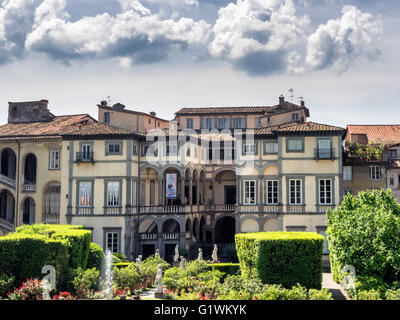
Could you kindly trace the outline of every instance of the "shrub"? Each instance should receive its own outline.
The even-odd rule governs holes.
[[[114,253],[113,256],[114,257],[117,259],[119,259],[119,262],[129,262],[126,256],[122,253]]]
[[[128,268],[114,268],[113,273],[113,279],[117,289],[128,290],[129,288],[132,293],[135,288],[135,287],[141,280],[141,278],[139,274],[136,269],[137,268],[126,267]]]
[[[55,266],[58,285],[65,282],[65,275],[69,266],[86,268],[89,253],[90,239],[90,231],[82,229],[82,226],[62,225],[52,225],[38,224],[36,225],[25,225],[17,228],[16,231],[0,238],[0,270],[5,270],[15,276],[15,281],[18,285],[27,278],[31,277],[38,278],[44,276],[41,272],[43,266],[47,265],[51,265]]]
[[[357,292],[357,297],[356,295],[357,300],[382,300],[380,296],[380,295],[379,291],[375,290],[368,290],[370,291],[364,290],[362,290]]]
[[[383,279],[377,276],[362,276],[360,275],[356,277],[355,288],[356,292],[363,291],[367,291],[374,290],[380,293],[380,296],[383,298],[388,287],[387,284],[384,283]],[[353,295],[355,295],[350,292],[349,292],[352,297]]]
[[[358,275],[367,276],[377,276],[389,283],[399,279],[400,265],[400,217],[400,206],[389,190],[374,190],[366,192],[360,192],[357,197],[347,195],[340,206],[327,212],[328,220],[328,235],[331,265],[334,281],[341,282],[344,275],[341,271],[344,266],[349,265],[354,267]]]
[[[240,270],[240,266],[239,263],[214,263],[210,265],[213,271],[214,270],[219,270],[219,271],[224,273],[226,277],[228,275],[233,275],[238,274]]]
[[[262,232],[258,233],[248,233],[236,234],[235,238],[241,273],[244,279],[252,278],[254,276],[258,277],[264,284],[280,284],[286,288],[290,288],[297,284],[310,288],[320,289],[322,278],[322,250],[324,241],[324,237],[315,233],[305,232]]]
[[[163,275],[163,283],[166,287],[166,288],[170,290],[175,289],[178,287],[178,281],[183,275],[183,270],[180,269],[176,267],[174,267],[165,271],[165,272]]]
[[[125,268],[130,266],[132,264],[129,262],[121,262],[113,264],[114,267],[117,268]]]
[[[314,290],[316,289],[310,289],[308,292],[308,300],[333,300],[332,296],[328,289]]]
[[[196,276],[201,273],[208,271],[210,268],[210,266],[206,261],[202,260],[194,260],[187,263],[186,270],[187,275],[192,276]]]
[[[10,276],[5,274],[1,274],[0,277],[0,297],[4,297],[9,291],[13,289],[15,278],[14,276]]]
[[[390,289],[386,291],[385,295],[385,299],[388,300],[400,300],[400,289]]]
[[[99,271],[94,268],[85,270],[78,268],[75,272],[75,276],[72,282],[77,294],[79,298],[85,298],[91,288],[91,287],[95,285],[98,279],[99,275]]]
[[[90,247],[87,265],[88,270],[89,269],[96,268],[97,270],[101,270],[105,257],[103,250],[98,244],[92,242],[91,244],[90,242]]]
[[[13,292],[8,294],[8,298],[11,300],[35,300],[37,295],[41,295],[43,293],[43,289],[41,285],[41,280],[31,278],[26,280],[26,282],[23,282],[21,286],[13,291]]]

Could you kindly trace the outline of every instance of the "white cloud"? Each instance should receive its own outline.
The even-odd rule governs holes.
[[[374,59],[378,57],[380,52],[377,46],[377,42],[380,38],[383,32],[380,20],[376,20],[371,14],[362,12],[353,6],[345,6],[342,10],[342,16],[340,19],[330,20],[325,24],[319,26],[315,32],[310,35],[307,40],[307,45],[306,64],[308,68],[315,69],[322,69],[328,67],[332,67],[339,71],[346,71],[353,61],[355,59],[359,57],[364,56],[370,59]]]
[[[258,53],[262,57],[268,59],[272,56],[279,55],[278,63],[284,64],[286,52],[303,41],[310,26],[310,19],[306,16],[296,16],[296,10],[292,0],[237,0],[237,3],[231,3],[219,10],[219,16],[213,28],[214,38],[209,46],[210,55],[220,58],[225,58],[234,62],[245,58],[250,54]]]

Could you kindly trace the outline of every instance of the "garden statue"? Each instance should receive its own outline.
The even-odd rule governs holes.
[[[179,259],[179,244],[177,244],[175,248],[175,254],[173,259],[176,264]]]
[[[41,285],[43,289],[42,298],[44,300],[51,300],[50,295],[51,294],[49,294],[52,288],[51,289],[51,285],[49,281],[45,279],[46,280],[42,280]]]
[[[159,249],[156,249],[155,256],[156,259],[160,258]]]
[[[202,250],[200,247],[198,250],[198,259],[199,261],[203,260],[203,255]]]
[[[186,270],[186,259],[182,256],[180,256],[180,261],[181,259],[180,263],[180,267],[182,270]]]
[[[154,296],[156,297],[154,298],[163,298],[162,278],[162,275],[163,273],[161,264],[158,264],[157,270],[157,274],[155,279],[155,283],[154,283],[156,288]]]
[[[212,262],[214,263],[218,262],[218,248],[216,244],[214,244],[214,248],[212,254]]]
[[[136,263],[137,263],[139,267],[141,267],[142,261],[142,255],[139,255],[137,259],[136,257]]]

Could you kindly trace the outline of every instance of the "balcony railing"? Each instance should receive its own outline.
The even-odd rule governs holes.
[[[162,236],[164,240],[175,240],[179,239],[179,233],[163,233]]]
[[[236,209],[236,205],[234,204],[216,204],[212,206],[212,208],[214,211],[225,212],[234,212]]]
[[[93,207],[79,207],[78,210],[77,214],[80,215],[92,215],[93,213]]]
[[[121,211],[122,207],[105,207],[104,209],[104,213],[108,215],[117,215],[121,214]]]
[[[139,209],[139,213],[144,214],[149,213],[147,214],[160,213],[184,213],[185,211],[185,206],[175,205],[170,206],[166,205],[159,206],[155,205],[156,206],[140,206]]]
[[[76,162],[93,162],[94,160],[94,152],[76,152]]]
[[[26,183],[22,185],[22,191],[25,192],[35,192],[36,190],[36,184],[30,183]]]
[[[266,213],[276,213],[281,211],[281,205],[277,204],[267,204],[269,205],[264,205],[263,208],[263,212]]]
[[[332,209],[336,206],[333,205],[317,205],[317,212],[321,213],[325,213],[328,211],[326,210]]]
[[[156,240],[157,238],[157,233],[141,233],[140,235],[140,239],[143,240]]]
[[[241,205],[236,207],[238,212],[250,213],[254,213],[259,212],[259,206],[257,205]]]
[[[305,210],[305,205],[287,205],[286,208],[286,212],[291,213],[303,213]]]
[[[44,214],[43,217],[43,223],[50,224],[59,224],[60,220],[60,215],[58,214]]]
[[[2,174],[0,174],[0,183],[2,183],[14,189],[15,189],[15,181],[14,179],[9,177]]]
[[[335,154],[335,149],[333,148],[316,148],[314,149],[315,155],[315,159],[320,160],[329,159],[333,159]]]
[[[157,240],[157,239],[159,235],[163,240],[175,240],[179,239],[180,234],[178,233],[140,233],[140,239],[143,240]]]

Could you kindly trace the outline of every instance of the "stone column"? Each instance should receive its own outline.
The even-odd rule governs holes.
[[[183,174],[181,176],[181,204],[184,205],[185,205],[184,198],[185,200],[185,178]]]
[[[192,205],[193,203],[193,199],[192,195],[193,191],[193,181],[192,177],[190,177],[189,182],[189,205]]]
[[[163,205],[163,178],[161,177],[162,178],[158,178],[158,204],[159,206]]]
[[[196,202],[199,206],[200,202],[200,178],[198,177],[196,181]]]

